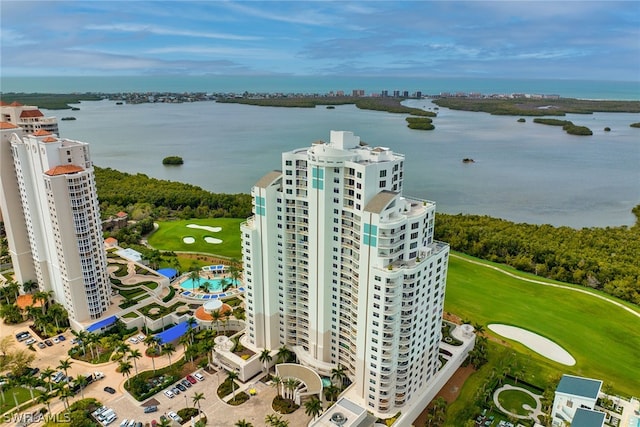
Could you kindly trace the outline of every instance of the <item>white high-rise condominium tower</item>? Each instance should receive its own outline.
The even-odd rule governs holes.
[[[439,369],[439,350],[449,249],[448,245],[433,240],[435,209],[433,202],[403,196],[404,156],[384,147],[370,147],[350,132],[331,131],[329,142],[316,141],[309,147],[282,153],[282,171],[269,172],[252,189],[254,215],[241,226],[247,307],[247,334],[254,346],[272,349],[285,345],[294,351],[299,361],[325,375],[341,365],[354,383],[351,390],[363,406],[378,414],[392,414],[406,406],[425,389]]]
[[[106,311],[110,303],[110,285],[106,268],[106,255],[101,230],[100,215],[93,170],[88,143],[63,139],[42,129],[30,135],[24,135],[22,128],[2,121],[0,147],[0,207],[3,213],[11,256],[17,283],[36,280],[41,290],[53,291],[54,299],[65,307],[75,328],[80,328],[82,323],[98,318]]]

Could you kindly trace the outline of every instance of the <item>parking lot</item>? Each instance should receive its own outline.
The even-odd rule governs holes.
[[[271,403],[276,394],[275,388],[260,382],[243,385],[237,392],[250,386],[257,390],[257,395],[238,407],[230,406],[217,397],[217,387],[227,377],[224,372],[210,374],[202,370],[197,371],[203,374],[205,380],[196,382],[192,387],[171,398],[167,397],[162,390],[152,397],[158,401],[158,411],[153,413],[145,413],[141,402],[136,401],[124,388],[125,376],[116,371],[117,363],[113,362],[94,364],[71,359],[72,364],[68,371],[70,376],[75,377],[98,371],[104,373],[105,378],[89,384],[84,391],[84,396],[95,398],[104,405],[115,410],[118,417],[109,427],[119,426],[123,419],[141,421],[143,425],[154,420],[159,421],[160,417],[172,411],[176,412],[185,407],[194,407],[192,398],[195,392],[204,393],[205,399],[199,403],[209,420],[208,424],[218,427],[233,427],[238,420],[243,419],[256,425],[263,425],[265,414],[273,413]],[[61,360],[69,358],[67,352],[73,345],[71,341],[73,337],[70,332],[65,332],[63,341],[41,348],[34,345],[36,356],[32,366],[42,370],[50,367],[56,370]],[[304,409],[299,409],[295,413],[282,416],[293,426],[306,425],[311,418],[304,414]],[[30,330],[26,324],[18,325],[3,325],[2,334],[11,334],[14,338],[18,332]],[[150,357],[143,357],[137,361],[138,371],[152,370],[153,365]],[[50,402],[51,412],[55,414],[64,410],[63,402],[56,398]],[[168,358],[163,356],[155,358],[155,367],[158,369],[168,365]],[[183,345],[176,345],[177,352],[172,357],[172,361],[176,361],[183,356]],[[130,346],[145,354],[146,346],[140,342],[136,344],[129,342]],[[16,340],[15,349],[28,348],[25,344]],[[112,394],[105,391],[104,387],[112,387],[116,392]],[[27,411],[32,412],[43,405],[35,405]],[[70,402],[80,399],[79,393]]]

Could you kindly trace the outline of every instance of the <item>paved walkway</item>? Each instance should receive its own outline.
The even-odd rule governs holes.
[[[493,398],[494,403],[499,410],[504,413],[512,416],[515,418],[523,420],[527,419],[531,419],[535,421],[539,421],[538,416],[544,414],[542,411],[542,405],[539,396],[526,389],[519,387],[506,384],[494,391]],[[530,395],[536,402],[536,408],[532,408],[526,404],[522,405],[522,408],[529,411],[529,415],[522,415],[511,412],[502,406],[498,399],[500,392],[514,390]]]

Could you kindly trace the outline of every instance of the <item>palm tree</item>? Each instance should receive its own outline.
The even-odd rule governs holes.
[[[477,335],[481,335],[483,334],[485,329],[483,324],[478,323],[474,323],[473,326]]]
[[[53,291],[40,291],[38,290],[32,294],[33,301],[40,301],[41,303],[41,311],[43,316],[45,315],[46,311],[46,307],[50,297],[53,295]]]
[[[69,388],[64,384],[66,383],[61,382],[58,388],[58,395],[60,396],[60,400],[62,400],[64,404],[65,409],[69,409],[68,401],[69,397],[73,397],[73,394]]]
[[[71,366],[73,362],[71,362],[70,358],[68,358],[64,360],[59,360],[60,363],[59,364],[56,369],[60,369],[64,371],[66,377],[67,375],[68,377],[68,370]]]
[[[129,351],[129,354],[128,359],[132,359],[134,362],[134,364],[136,375],[138,375],[137,362],[138,359],[142,358],[142,356],[141,352],[137,349],[133,349]]]
[[[88,381],[86,377],[83,375],[78,375],[78,376],[75,381],[75,385],[76,384],[80,386],[81,395],[81,398],[84,399],[84,390],[87,385],[88,385]]]
[[[166,418],[161,418],[157,425],[159,427],[170,427],[173,425],[173,421],[165,417]]]
[[[321,401],[315,396],[313,396],[308,400],[304,402],[305,409],[305,414],[312,416],[314,420],[317,416],[321,414],[323,410]]]
[[[282,383],[282,378],[276,375],[277,376],[273,376],[271,380],[274,387],[276,388],[278,397],[280,397],[280,386]]]
[[[162,346],[161,354],[169,356],[168,357],[169,361],[169,365],[171,365],[172,364],[171,359],[171,355],[175,353],[176,351],[175,347],[173,344],[167,343]]]
[[[52,397],[51,394],[45,392],[41,394],[36,397],[36,402],[39,404],[43,404],[47,406],[47,409],[49,414],[51,413],[50,406],[50,401]]]
[[[223,318],[224,316],[225,324],[225,333],[229,332],[228,331],[228,326],[229,320],[232,315],[232,312],[229,310],[222,313]]]
[[[195,318],[193,317],[189,317],[186,322],[187,322],[187,329],[186,334],[189,338],[190,343],[192,345],[195,332],[195,327],[197,326],[197,322]]]
[[[267,414],[265,417],[265,423],[271,425],[269,426],[274,426],[280,421],[280,417],[278,415],[274,414]]]
[[[125,376],[126,374],[127,379],[129,379],[129,375],[131,371],[132,366],[133,367],[131,363],[127,361],[120,361],[118,366],[118,370]]]
[[[268,365],[272,360],[273,359],[270,353],[270,350],[265,348],[266,349],[263,349],[259,357],[259,359],[263,364],[266,372],[267,370],[268,372]]]
[[[24,292],[27,293],[31,293],[36,290],[40,288],[39,287],[38,283],[32,280],[27,280],[29,281],[24,282],[22,286]]]
[[[53,390],[52,389],[52,384],[53,384],[51,380],[56,371],[49,366],[48,367],[42,370],[41,375],[42,378],[47,380],[49,384],[49,390],[50,394]]]
[[[4,287],[0,288],[3,292],[4,296],[8,306],[12,302],[9,297],[13,295],[13,301],[14,303],[17,299],[20,286],[17,282],[13,281],[8,281]]]
[[[219,310],[215,310],[211,313],[212,319],[216,324],[216,330],[219,331],[219,322],[222,317],[222,316]]]
[[[241,276],[242,269],[239,266],[240,263],[236,260],[232,260],[232,264],[227,267],[227,272],[231,278],[232,280],[233,285],[237,287],[238,285],[239,280]]]
[[[202,338],[200,339],[200,343],[202,346],[202,350],[207,353],[207,359],[209,366],[211,363],[211,359],[212,351],[215,346],[214,337],[215,339],[215,331],[209,329],[205,329],[202,333]]]
[[[287,378],[285,381],[284,385],[285,389],[289,391],[288,395],[289,399],[293,400],[294,398],[294,392],[299,383],[296,379],[292,378]]]
[[[236,399],[235,398],[235,381],[238,377],[238,373],[234,371],[227,371],[227,380],[231,382],[232,394],[232,400]]]
[[[325,396],[326,400],[329,401],[335,401],[341,390],[334,385],[332,384],[324,388]]]
[[[200,283],[201,278],[200,274],[198,270],[194,270],[190,272],[188,277],[189,277],[196,286]]]
[[[192,398],[193,403],[198,406],[199,412],[201,412],[201,406],[200,401],[206,399],[204,395],[204,393],[195,392]]]
[[[114,349],[116,354],[118,358],[124,358],[127,353],[131,350],[131,346],[125,342],[119,342]]]
[[[338,365],[338,367],[331,370],[331,378],[332,380],[336,380],[339,384],[340,388],[344,388],[345,380],[347,379],[347,375],[344,369],[341,365]]]
[[[253,424],[249,422],[245,421],[247,420],[241,419],[243,420],[240,420],[235,423],[235,427],[253,427]]]
[[[278,350],[276,357],[276,359],[278,363],[283,363],[288,361],[291,356],[291,352],[287,347],[283,345]]]
[[[153,347],[157,348],[158,345],[160,341],[159,338],[156,337],[152,335],[147,335],[143,341],[145,345],[149,348]],[[151,357],[153,367],[154,375],[156,371],[155,362],[155,357]]]

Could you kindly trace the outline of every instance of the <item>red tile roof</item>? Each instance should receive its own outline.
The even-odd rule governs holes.
[[[9,104],[4,101],[1,101],[0,99],[0,106],[8,106]]]
[[[38,110],[24,110],[26,111],[22,111],[20,115],[21,118],[38,117],[44,117],[44,114]]]
[[[52,168],[44,173],[50,176],[54,176],[66,174],[70,174],[74,173],[81,172],[84,170],[82,167],[75,165],[62,165]]]
[[[23,104],[18,103],[20,102],[15,101],[11,103],[10,106],[23,106]]]
[[[109,244],[114,243],[118,243],[118,240],[116,238],[112,237],[106,237],[108,238],[104,239],[104,242]]]
[[[126,217],[128,214],[126,212],[122,211],[119,212],[115,215],[120,218]]]
[[[19,127],[9,122],[5,122],[3,121],[1,122],[0,123],[0,129],[12,129],[17,128]]]
[[[42,136],[51,135],[51,133],[45,130],[41,129],[40,129],[33,133],[34,136]]]
[[[59,141],[55,138],[50,136],[48,137],[43,139],[42,142],[54,142]]]

